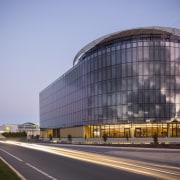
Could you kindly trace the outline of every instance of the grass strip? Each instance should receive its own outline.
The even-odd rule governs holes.
[[[9,167],[8,165],[4,163],[2,159],[0,157],[0,179],[5,180],[20,180],[20,176],[19,178],[14,171],[10,168]]]

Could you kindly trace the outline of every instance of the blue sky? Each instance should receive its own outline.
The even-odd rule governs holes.
[[[18,124],[30,121],[30,122],[39,123],[39,92],[65,72],[72,67],[73,59],[77,52],[88,43],[106,34],[121,30],[146,26],[163,26],[180,28],[180,0],[89,0],[91,1],[80,0],[0,0],[0,125],[8,123],[14,124]]]

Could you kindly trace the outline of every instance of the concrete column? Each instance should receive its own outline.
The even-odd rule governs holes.
[[[132,123],[130,130],[131,138],[134,138],[134,133],[135,129],[133,124]]]

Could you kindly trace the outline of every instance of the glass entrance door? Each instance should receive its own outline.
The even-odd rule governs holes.
[[[141,137],[141,128],[136,128],[135,131],[135,137]]]
[[[125,128],[124,131],[124,137],[128,138],[127,137],[129,138],[130,136],[130,128]]]

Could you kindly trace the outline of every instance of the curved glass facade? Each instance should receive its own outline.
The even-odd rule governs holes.
[[[173,35],[149,34],[143,35],[133,35],[119,38],[100,43],[88,51],[81,57],[76,65],[40,93],[40,128],[60,128],[91,125],[113,125],[131,123],[139,123],[156,122],[161,123],[176,120],[180,120],[180,37]]]

